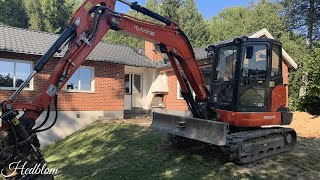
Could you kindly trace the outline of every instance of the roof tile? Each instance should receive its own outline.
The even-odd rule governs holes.
[[[30,54],[39,55],[43,55],[50,47],[53,43],[60,35],[49,33],[36,31],[18,28],[0,25],[0,51],[8,51],[12,52]],[[100,42],[90,54],[87,58],[87,60],[99,61],[103,61],[111,63],[116,63],[128,65],[132,66],[147,67],[155,67],[151,61],[145,55],[139,54],[137,50],[131,47],[120,45],[111,44]],[[54,54],[55,57],[63,57],[64,52]]]

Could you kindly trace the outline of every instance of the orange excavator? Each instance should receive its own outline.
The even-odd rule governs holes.
[[[168,58],[181,87],[181,93],[194,117],[181,117],[167,114],[153,113],[152,128],[168,133],[169,140],[173,143],[179,143],[191,140],[220,146],[229,158],[238,163],[248,163],[272,155],[288,151],[294,148],[296,140],[296,132],[292,129],[278,126],[291,124],[292,116],[286,105],[287,97],[287,89],[282,77],[281,43],[271,39],[252,39],[245,37],[237,38],[232,41],[217,45],[210,45],[206,50],[212,59],[211,88],[206,87],[191,45],[187,37],[175,22],[137,4],[121,0],[117,0],[127,5],[134,10],[159,21],[159,24],[143,21],[122,13],[114,12],[116,0],[86,0],[73,15],[68,26],[48,50],[35,65],[32,73],[8,100],[1,103],[2,113],[1,117],[2,125],[0,131],[0,168],[9,178],[20,179],[31,179],[40,178],[40,175],[24,175],[17,171],[13,172],[9,167],[11,162],[19,162],[23,165],[31,167],[41,163],[45,168],[47,164],[39,149],[40,145],[36,133],[44,131],[54,126],[58,116],[57,96],[59,91],[110,29],[145,39],[159,45],[161,52],[167,54]],[[66,49],[66,53],[61,59],[40,93],[33,103],[20,103],[14,102],[18,95],[35,75],[40,72],[56,52],[60,52]],[[43,128],[50,115],[50,101],[54,101],[55,113],[55,120],[47,128]],[[39,126],[35,127],[35,122],[47,106],[47,116]],[[24,114],[18,118],[18,110],[24,110]]]

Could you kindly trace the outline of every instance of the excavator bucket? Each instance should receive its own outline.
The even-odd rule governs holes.
[[[173,115],[158,113],[154,112],[152,121],[151,128],[157,130],[171,134],[184,137],[191,139],[200,141],[216,145],[226,145],[226,140],[228,129],[228,123],[213,121],[195,118],[177,116]]]

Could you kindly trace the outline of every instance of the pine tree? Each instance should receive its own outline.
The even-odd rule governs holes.
[[[118,32],[110,30],[104,38],[103,40],[109,43],[120,44],[128,45],[129,46],[139,48],[144,48],[144,40],[140,39],[136,37],[132,37],[121,33],[122,32]],[[139,19],[148,21],[153,22],[159,23],[160,22],[150,17],[144,15],[133,10],[130,10],[128,14]],[[145,7],[155,12],[159,12],[159,0],[147,0],[146,3]]]
[[[145,7],[166,17],[172,17],[174,16],[178,19],[175,19],[178,23],[189,39],[191,43],[194,47],[197,47],[205,45],[209,43],[209,34],[208,23],[204,20],[203,16],[199,13],[196,5],[194,0],[178,0],[180,1],[166,0],[162,1],[158,0],[147,0]],[[135,47],[144,48],[144,41],[134,37],[130,37],[122,34],[118,32],[108,32],[107,36],[104,39],[105,41],[118,44],[124,44]],[[139,19],[144,20],[151,22],[164,24],[152,18],[131,10],[128,14]]]
[[[208,45],[210,43],[209,38],[210,36],[209,31],[209,27],[208,23],[204,20],[203,15],[199,13],[197,6],[194,1],[195,0],[183,0],[180,7],[179,7],[177,11],[180,17],[178,20],[178,22],[182,29],[185,33],[193,46],[195,47],[199,47],[204,45]]]
[[[225,40],[239,36],[249,34],[265,28],[276,38],[281,37],[282,33],[287,30],[287,29],[281,16],[279,15],[281,11],[282,6],[276,3],[272,3],[267,1],[260,1],[256,4],[253,4],[249,7],[233,7],[227,8],[221,11],[217,16],[213,17],[210,21],[211,41],[216,42]]]
[[[297,31],[306,36],[310,49],[313,45],[315,40],[320,40],[320,36],[319,38],[320,33],[319,29],[320,25],[320,1],[318,0],[282,0],[281,3],[283,4],[286,23],[289,28]]]
[[[71,3],[75,1],[53,0],[26,0],[25,2],[26,6],[26,10],[29,20],[30,27],[29,28],[31,29],[50,32],[55,33],[59,33],[64,30],[67,25],[68,21],[71,16],[73,8],[74,3]]]
[[[179,20],[181,16],[178,11],[177,11],[182,4],[182,0],[163,0],[161,5],[160,7],[161,11],[160,9],[161,16],[162,15],[171,19],[175,20]]]
[[[28,26],[28,20],[25,9],[24,5],[24,1],[20,0],[0,0],[0,24],[17,27],[23,28],[27,28]]]

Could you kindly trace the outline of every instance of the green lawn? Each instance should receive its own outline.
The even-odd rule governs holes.
[[[43,150],[50,167],[59,168],[61,172],[54,178],[59,179],[290,179],[294,178],[313,179],[320,179],[320,173],[319,156],[320,140],[299,138],[299,144],[292,153],[284,155],[280,155],[248,165],[242,166],[238,166],[232,163],[225,163],[222,152],[220,152],[218,148],[212,147],[199,150],[186,151],[163,147],[165,140],[165,135],[136,125],[122,124],[109,124],[98,122],[89,127],[74,134],[58,142]],[[309,145],[315,147],[309,149]],[[304,151],[307,147],[308,152]]]

